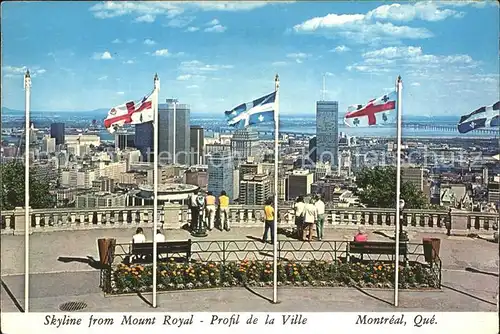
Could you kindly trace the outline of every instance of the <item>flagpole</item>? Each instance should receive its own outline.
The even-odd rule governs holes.
[[[30,100],[31,80],[29,70],[27,70],[24,77],[25,99],[25,266],[24,295],[25,299],[24,304],[24,310],[27,314],[29,311],[29,235],[31,226],[30,221],[29,207],[30,203],[30,172],[29,168],[30,158]]]
[[[154,113],[154,159],[153,181],[154,185],[153,190],[154,201],[153,224],[153,288],[152,307],[155,308],[157,307],[157,241],[155,237],[156,235],[158,220],[158,160],[159,156],[158,147],[159,122],[158,113],[158,105],[160,85],[160,81],[157,74],[155,74],[154,81],[154,89],[155,91],[153,99]]]
[[[396,213],[395,240],[396,244],[395,247],[396,251],[395,256],[395,280],[394,284],[395,288],[394,293],[394,306],[397,307],[398,305],[399,291],[399,259],[400,237],[400,208],[401,186],[401,152],[402,122],[402,83],[401,76],[398,76],[396,84],[397,100],[397,156],[396,179]]]
[[[274,117],[275,123],[274,150],[274,208],[275,212],[274,216],[273,233],[274,237],[273,244],[273,303],[278,303],[277,289],[278,271],[277,265],[278,241],[278,236],[277,232],[278,220],[277,218],[278,214],[278,180],[279,174],[278,169],[279,163],[278,158],[279,160],[279,77],[276,73],[275,80],[275,106],[274,104],[275,113]]]

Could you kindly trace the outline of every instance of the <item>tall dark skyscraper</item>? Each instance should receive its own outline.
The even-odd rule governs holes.
[[[240,129],[235,131],[231,140],[231,152],[236,166],[239,166],[240,163],[246,162],[248,157],[257,157],[259,150],[259,142],[258,133],[248,127],[247,129]]]
[[[196,125],[192,125],[190,128],[190,140],[191,156],[192,162],[191,160],[191,165],[204,164],[204,131],[203,127]]]
[[[316,108],[316,134],[317,146],[316,155],[317,161],[325,162],[328,161],[334,166],[338,166],[338,144],[339,140],[338,127],[338,101],[317,101]]]
[[[65,124],[63,123],[52,123],[50,127],[50,134],[51,138],[55,138],[56,145],[64,144],[65,142]]]
[[[154,131],[153,126],[153,122],[147,122],[149,123],[135,124],[135,134],[134,139],[135,143],[135,147],[140,150],[142,157],[143,161],[148,161],[152,160],[148,156],[148,152],[153,152],[153,137]]]
[[[314,136],[313,137],[309,139],[308,147],[309,151],[308,153],[309,159],[313,161],[314,162],[316,162],[317,141],[317,138],[318,137]]]
[[[134,133],[126,132],[116,132],[115,135],[115,149],[118,149],[123,150],[127,148],[135,148],[135,135]]]
[[[190,117],[190,107],[186,104],[180,104],[174,99],[167,99],[165,104],[159,104],[159,121],[160,125],[159,138],[159,152],[169,152],[172,158],[169,162],[172,163],[174,162],[173,158],[174,154],[176,155],[175,162],[179,164],[189,165],[190,163],[189,155],[190,143],[190,129],[189,125]],[[161,159],[166,163],[166,153],[163,153]],[[175,120],[174,117],[174,108],[175,110]]]

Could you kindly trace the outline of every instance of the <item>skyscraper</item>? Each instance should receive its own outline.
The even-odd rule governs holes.
[[[167,162],[166,159],[166,153],[162,153],[161,161],[169,163],[176,163],[185,165],[189,165],[190,131],[189,125],[190,115],[190,107],[186,104],[178,104],[176,99],[167,99],[165,104],[160,104],[159,107],[159,143],[159,152],[167,152],[170,156]]]
[[[204,164],[204,131],[203,127],[196,125],[191,125],[190,128],[190,143],[192,162],[191,160],[191,165]]]
[[[325,162],[326,161],[330,161],[333,166],[338,166],[338,101],[317,101],[316,108],[316,132],[317,148],[316,153],[317,161]]]
[[[147,154],[153,152],[153,137],[154,131],[153,126],[153,122],[146,122],[148,123],[136,124],[135,127],[135,137],[134,139],[135,143],[135,147],[140,150],[143,161],[152,161],[151,157]]]
[[[262,174],[250,174],[244,176],[240,182],[239,191],[239,204],[244,205],[263,205],[267,199],[271,197],[272,193],[272,186],[271,181],[268,175]]]
[[[231,156],[230,152],[224,151],[222,152],[217,152],[212,155],[207,157],[208,171],[208,190],[214,193],[217,197],[223,189],[226,192],[230,200],[234,200],[233,193],[233,160]]]
[[[51,138],[55,138],[55,143],[56,145],[60,145],[65,143],[65,124],[63,123],[52,123],[50,129],[50,136]]]
[[[231,140],[231,152],[234,158],[237,165],[241,162],[246,162],[249,157],[255,157],[258,153],[258,133],[254,131],[249,128],[245,129],[241,129],[235,131]]]
[[[118,149],[123,150],[127,148],[135,148],[135,133],[125,132],[121,131],[123,132],[116,132],[115,135],[115,149]]]

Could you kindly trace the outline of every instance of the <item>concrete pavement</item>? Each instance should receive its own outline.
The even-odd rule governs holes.
[[[75,231],[33,234],[30,238],[30,284],[31,288],[30,311],[57,311],[60,304],[70,301],[83,301],[89,306],[83,311],[150,311],[149,304],[137,296],[104,297],[98,286],[99,272],[83,262],[59,262],[58,257],[72,257],[84,259],[88,256],[98,258],[96,239],[106,237],[116,238],[118,243],[129,242],[134,231],[123,229],[111,230]],[[487,241],[463,237],[409,232],[410,242],[421,242],[422,237],[441,237],[441,258],[443,262],[443,291],[401,291],[400,304],[405,311],[496,311],[498,288],[498,277],[490,274],[498,272],[498,245]],[[274,306],[256,292],[269,297],[273,294],[270,289],[255,288],[253,293],[243,288],[196,291],[183,291],[162,293],[158,296],[159,310],[172,311],[382,311],[393,311],[391,304],[393,292],[388,290],[359,290],[352,288],[279,288],[279,297],[282,303]],[[1,235],[1,264],[2,274],[1,305],[2,311],[16,311],[23,306],[24,272],[24,236]],[[235,228],[228,232],[212,231],[206,240],[249,240],[248,236],[261,237],[262,228]],[[324,239],[335,240],[351,240],[354,230],[328,229]],[[166,235],[169,240],[194,239],[184,230],[167,230]],[[370,240],[389,240],[383,236],[369,232]],[[478,269],[483,272],[470,272],[468,268]],[[151,230],[145,230],[146,235],[150,240]],[[386,234],[391,235],[393,230],[387,229]],[[150,296],[144,295],[145,300],[151,300]],[[279,239],[288,239],[281,235]]]

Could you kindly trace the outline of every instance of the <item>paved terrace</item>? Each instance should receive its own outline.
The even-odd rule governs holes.
[[[99,271],[89,266],[87,256],[98,259],[96,239],[106,237],[116,238],[118,243],[128,243],[135,229],[125,229],[101,229],[38,233],[32,234],[30,238],[30,282],[31,288],[30,311],[57,312],[61,304],[70,301],[83,301],[89,306],[83,311],[147,312],[152,310],[148,304],[152,294],[105,297],[98,286]],[[442,239],[440,255],[443,263],[443,291],[401,291],[400,296],[400,307],[406,311],[493,311],[497,310],[499,252],[497,244],[481,239],[474,239],[463,236],[447,236],[442,233],[430,233],[409,231],[410,242],[420,243],[423,237],[437,237]],[[342,288],[279,288],[280,305],[273,305],[266,298],[273,296],[270,288],[254,288],[250,290],[242,288],[212,290],[165,292],[158,295],[158,311],[362,311],[393,311],[392,301],[393,292],[389,290]],[[1,307],[2,311],[16,312],[23,308],[24,236],[1,235]],[[200,239],[191,237],[187,232],[179,229],[166,231],[167,239],[174,240],[251,240],[250,237],[261,237],[262,228],[249,227],[245,228],[233,228],[230,232],[212,231],[208,237]],[[326,230],[325,240],[351,240],[354,230],[340,227]],[[368,232],[370,240],[390,240],[372,230]],[[58,261],[58,257],[75,257],[76,261],[65,263]],[[393,227],[380,228],[389,236],[393,233]],[[152,229],[145,229],[146,236],[152,235]],[[288,240],[286,236],[280,235],[280,240]]]

